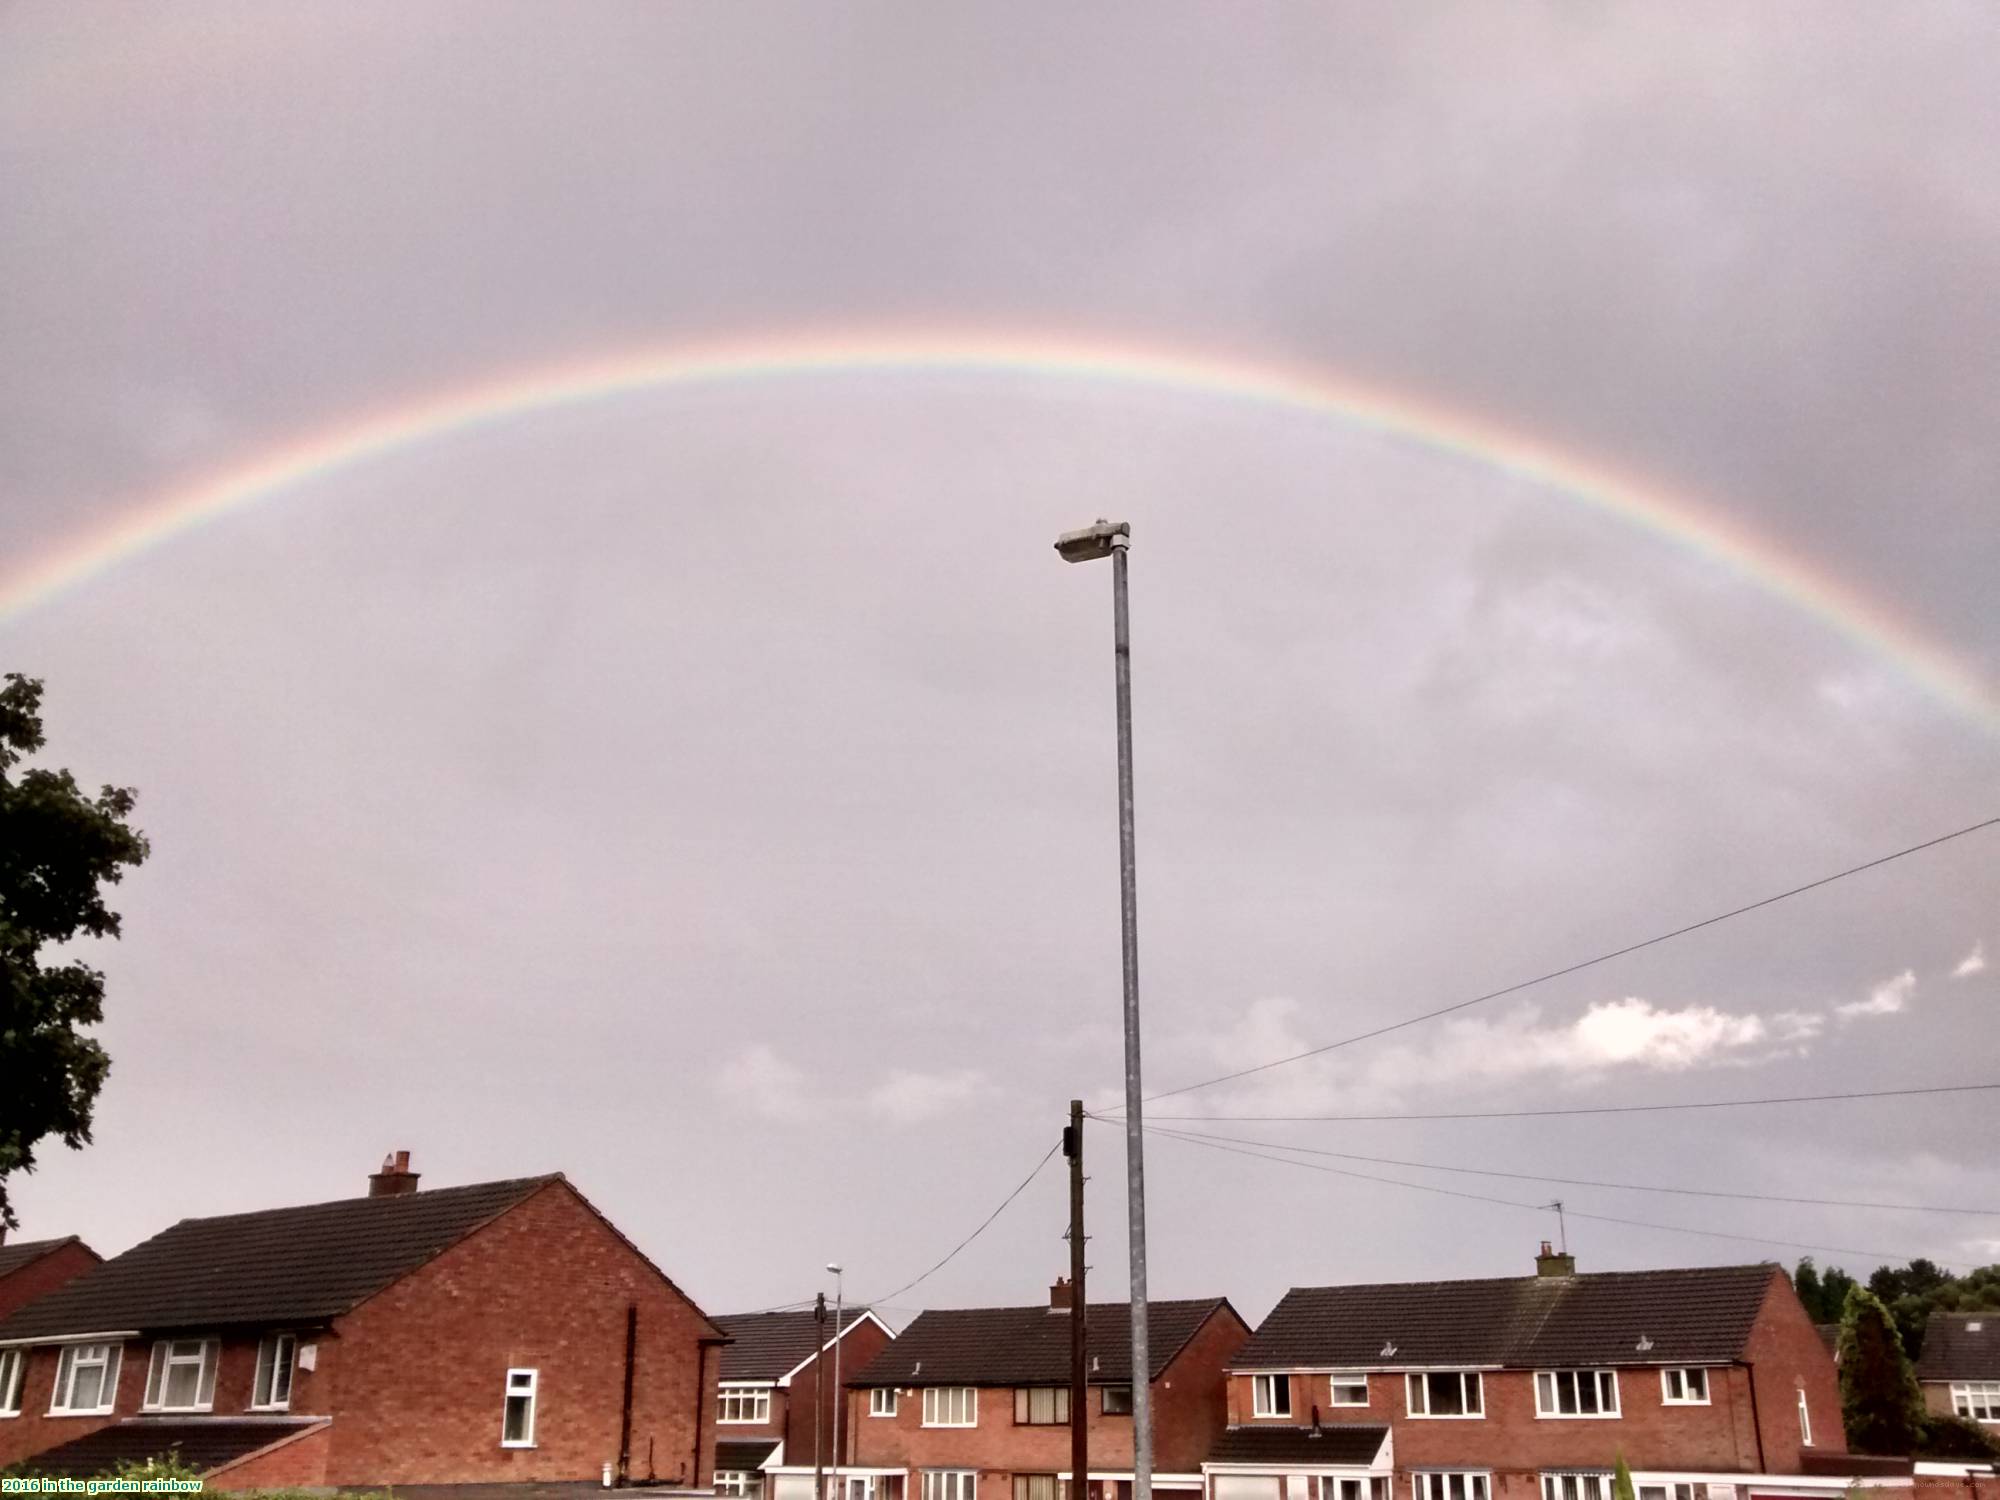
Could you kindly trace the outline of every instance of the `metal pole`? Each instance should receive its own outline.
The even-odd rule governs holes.
[[[845,1399],[841,1381],[841,1337],[843,1329],[844,1284],[843,1273],[836,1272],[836,1308],[834,1324],[834,1379],[833,1452],[837,1485],[840,1481],[841,1466],[845,1460],[842,1438]]]
[[[1136,870],[1133,779],[1130,643],[1127,576],[1129,533],[1112,537],[1121,881],[1121,909],[1126,1115],[1134,1453],[1134,1500],[1151,1500],[1153,1444],[1151,1408],[1144,1187],[1140,1027],[1136,924]]]
[[[814,1361],[814,1436],[815,1500],[825,1500],[823,1468],[822,1427],[824,1404],[823,1376],[824,1362],[817,1354]],[[823,1351],[826,1312],[824,1294],[817,1292],[814,1313],[818,1338],[817,1347]]]
[[[1086,1320],[1087,1316],[1084,1216],[1083,1122],[1082,1101],[1072,1100],[1064,1140],[1069,1158],[1071,1326],[1070,1415],[1072,1477],[1069,1500],[1089,1500],[1088,1457]]]

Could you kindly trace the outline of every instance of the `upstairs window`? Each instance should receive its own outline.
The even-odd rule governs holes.
[[[1130,1385],[1106,1386],[1102,1388],[1101,1408],[1103,1415],[1131,1415],[1133,1410],[1133,1391]]]
[[[2000,1382],[1958,1382],[1950,1386],[1954,1414],[1966,1419],[1983,1423],[2000,1423]],[[0,1379],[0,1396],[4,1396],[4,1379]]]
[[[1028,1387],[1016,1389],[1014,1393],[1014,1420],[1019,1425],[1056,1425],[1069,1423],[1070,1393],[1068,1387]]]
[[[761,1424],[769,1421],[771,1396],[769,1387],[736,1387],[725,1385],[719,1389],[718,1423]]]
[[[1710,1404],[1706,1369],[1701,1368],[1668,1368],[1662,1370],[1663,1403],[1670,1405],[1691,1405]]]
[[[1335,1373],[1330,1377],[1331,1405],[1335,1407],[1367,1407],[1369,1400],[1366,1373]]]
[[[1406,1378],[1409,1415],[1413,1417],[1444,1418],[1477,1418],[1483,1416],[1482,1377],[1478,1371],[1432,1371],[1409,1373]],[[1485,1500],[1483,1493],[1477,1500]]]
[[[65,1345],[61,1351],[50,1414],[108,1414],[114,1407],[122,1346],[108,1343]]]
[[[1539,1417],[1616,1417],[1620,1414],[1616,1376],[1612,1370],[1541,1371],[1536,1375],[1537,1413]]]
[[[877,1387],[869,1391],[869,1416],[874,1417],[885,1417],[894,1418],[897,1414],[897,1403],[898,1393],[896,1389]]]
[[[1286,1375],[1257,1375],[1252,1377],[1253,1399],[1253,1415],[1257,1417],[1289,1417],[1292,1410],[1290,1396],[1290,1378]]]
[[[1550,1473],[1546,1472],[1541,1476],[1542,1500],[1611,1500],[1611,1474],[1598,1472]]]
[[[218,1345],[214,1339],[158,1340],[153,1347],[143,1405],[143,1410],[155,1412],[179,1412],[206,1411],[212,1409]]]
[[[0,1416],[15,1416],[20,1414],[24,1379],[26,1350],[21,1348],[0,1349]]]
[[[529,1448],[535,1446],[534,1440],[538,1389],[538,1372],[534,1369],[510,1369],[507,1373],[504,1393],[502,1446],[509,1448]]]
[[[977,1424],[977,1399],[975,1387],[931,1387],[924,1390],[922,1425],[928,1427],[971,1427]]]
[[[1483,1472],[1443,1471],[1417,1471],[1412,1474],[1414,1500],[1489,1500],[1490,1490],[1489,1475]]]
[[[260,1344],[253,1388],[251,1409],[272,1411],[288,1409],[296,1352],[296,1339],[292,1333],[280,1333],[265,1338]]]

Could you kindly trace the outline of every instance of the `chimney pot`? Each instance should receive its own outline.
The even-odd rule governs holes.
[[[1068,1312],[1072,1310],[1074,1302],[1074,1289],[1072,1283],[1066,1278],[1059,1277],[1051,1287],[1049,1308],[1051,1312]]]
[[[369,1197],[401,1196],[416,1192],[420,1174],[409,1170],[410,1152],[400,1149],[385,1156],[381,1170],[369,1176]]]
[[[1536,1259],[1536,1273],[1538,1277],[1566,1277],[1575,1275],[1575,1257],[1567,1252],[1554,1252],[1549,1241],[1544,1240]]]

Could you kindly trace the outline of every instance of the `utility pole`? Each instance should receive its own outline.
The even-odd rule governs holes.
[[[1071,1346],[1070,1409],[1072,1479],[1069,1500],[1089,1500],[1087,1418],[1087,1312],[1084,1216],[1083,1113],[1081,1100],[1070,1101],[1069,1125],[1064,1132],[1064,1149],[1069,1162],[1070,1219]]]
[[[815,1500],[825,1500],[822,1442],[823,1384],[823,1357],[816,1357],[814,1363],[814,1440]],[[823,1354],[825,1341],[826,1304],[824,1293],[817,1293],[814,1313],[817,1333],[816,1346]]]
[[[837,1263],[828,1263],[826,1269],[836,1275],[836,1296],[834,1326],[834,1401],[832,1421],[833,1435],[833,1459],[836,1475],[836,1488],[845,1489],[841,1476],[845,1452],[842,1440],[845,1397],[841,1379],[841,1344],[844,1314],[844,1283],[842,1266]]]
[[[1110,556],[1113,566],[1114,653],[1121,882],[1121,947],[1123,990],[1126,1148],[1134,1449],[1134,1500],[1152,1500],[1153,1437],[1151,1411],[1139,998],[1136,925],[1136,871],[1127,557],[1130,541],[1130,524],[1100,519],[1091,526],[1059,537],[1054,547],[1066,562],[1082,562]]]

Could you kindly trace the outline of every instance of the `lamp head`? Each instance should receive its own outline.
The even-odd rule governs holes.
[[[1073,563],[1099,559],[1129,545],[1130,525],[1126,522],[1113,522],[1100,518],[1093,526],[1062,534],[1053,545],[1065,561]]]

